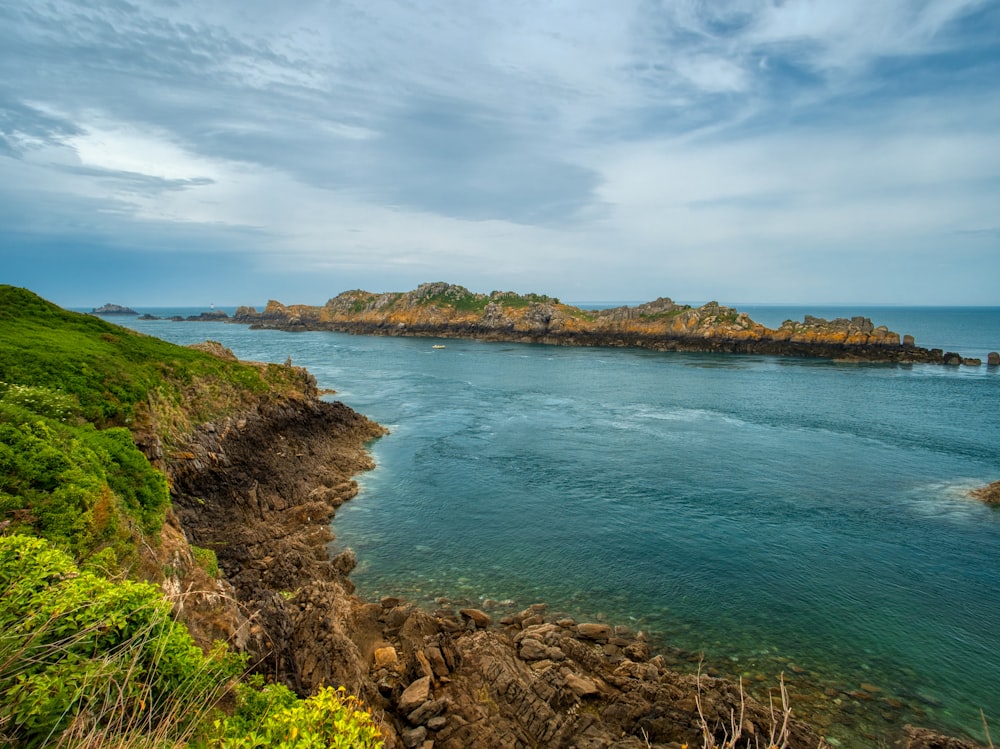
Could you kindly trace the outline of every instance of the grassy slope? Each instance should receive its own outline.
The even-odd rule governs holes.
[[[23,289],[0,285],[0,522],[12,530],[43,536],[82,562],[103,553],[102,563],[127,570],[135,560],[135,547],[141,535],[156,535],[169,502],[165,479],[135,446],[130,430],[152,433],[170,448],[194,425],[233,412],[265,394],[300,394],[309,383],[302,371],[277,365],[253,365],[223,359],[121,328],[92,316],[66,311]]]

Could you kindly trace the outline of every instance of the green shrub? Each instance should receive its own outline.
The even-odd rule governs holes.
[[[129,581],[113,582],[90,571],[77,569],[69,557],[40,539],[16,535],[0,538],[0,742],[31,748],[55,743],[101,745],[129,743],[139,737],[170,743],[184,741],[198,726],[220,694],[242,668],[243,661],[220,646],[207,657],[193,642],[185,627],[171,619],[170,605],[154,585]]]
[[[220,572],[216,553],[210,549],[191,545],[190,549],[195,560],[206,573],[213,578],[218,578]]]
[[[64,422],[34,411],[24,399],[12,398],[10,388],[0,399],[0,518],[7,516],[18,530],[28,530],[68,550],[80,561],[103,548],[114,547],[116,557],[123,562],[133,555],[132,526],[152,535],[161,527],[170,499],[165,477],[151,465],[135,444],[130,433],[122,428],[99,430],[84,422]]]
[[[347,749],[377,749],[383,746],[380,730],[369,710],[355,697],[347,694],[344,688],[327,687],[305,700],[296,700],[290,690],[280,685],[263,686],[259,679],[237,688],[237,709],[234,715],[214,723],[216,735],[206,745],[220,749]]]

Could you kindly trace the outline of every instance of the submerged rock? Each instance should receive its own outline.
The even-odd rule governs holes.
[[[996,481],[984,487],[970,491],[970,495],[975,498],[992,505],[1000,506],[1000,481]]]

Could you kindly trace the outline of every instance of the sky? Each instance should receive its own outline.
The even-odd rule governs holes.
[[[426,281],[448,281],[479,291],[542,292],[569,301],[674,299],[731,303],[997,305],[1000,276],[1000,0],[470,0],[212,0],[3,0],[0,4],[0,282],[24,286],[66,307],[264,304],[268,299],[317,305],[345,290],[406,291]]]

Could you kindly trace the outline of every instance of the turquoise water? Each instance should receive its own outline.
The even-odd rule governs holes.
[[[430,340],[251,330],[226,324],[126,320],[129,325],[181,344],[215,338],[244,358],[283,362],[289,355],[344,401],[393,430],[371,447],[379,468],[361,477],[362,494],[337,512],[337,547],[353,546],[361,561],[354,578],[361,593],[475,603],[511,600],[516,610],[538,600],[578,618],[602,618],[646,630],[684,666],[703,654],[708,669],[769,686],[784,671],[800,713],[816,715],[844,745],[865,746],[864,737],[912,722],[980,735],[980,707],[1000,726],[1000,512],[968,498],[967,490],[1000,478],[1000,372],[995,368],[863,365],[757,356],[666,354],[635,350],[579,349],[449,340],[437,351]],[[923,344],[981,356],[1000,345],[1000,310],[804,310],[823,316],[864,313]],[[798,308],[744,308],[766,325],[803,314]]]

